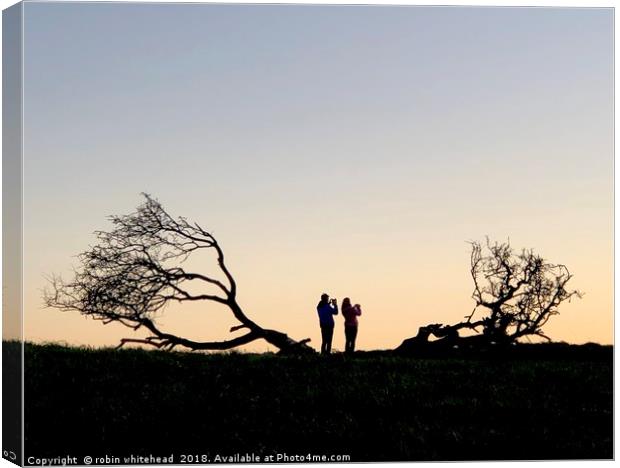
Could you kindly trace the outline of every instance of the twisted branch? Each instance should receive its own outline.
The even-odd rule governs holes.
[[[221,350],[233,348],[261,338],[282,350],[308,341],[296,342],[283,333],[265,329],[249,319],[237,302],[237,285],[232,274],[225,263],[223,250],[213,235],[196,223],[190,223],[184,217],[174,218],[155,199],[144,193],[145,202],[129,215],[109,217],[114,229],[110,231],[96,231],[97,244],[78,256],[81,267],[74,271],[73,279],[67,282],[57,276],[48,277],[49,286],[44,293],[45,305],[65,311],[75,311],[104,323],[118,322],[134,330],[147,329],[152,335],[144,339],[128,338],[121,340],[119,348],[128,343],[137,343],[169,350],[179,345],[194,350]],[[198,342],[161,331],[156,325],[156,320],[171,302],[183,303],[197,301],[213,302],[227,307],[239,323],[230,332],[246,327],[249,333],[229,340],[210,342]],[[220,276],[188,271],[178,265],[199,252],[212,253]],[[197,293],[187,289],[191,285],[205,289]]]

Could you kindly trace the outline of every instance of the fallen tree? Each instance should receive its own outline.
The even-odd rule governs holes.
[[[524,249],[518,253],[513,250],[508,242],[502,243],[491,243],[487,237],[485,245],[472,241],[471,264],[470,270],[474,285],[472,297],[476,303],[474,309],[462,322],[450,325],[438,323],[420,327],[416,336],[405,340],[395,351],[410,352],[421,350],[480,347],[490,345],[507,345],[513,343],[524,337],[537,337],[551,341],[541,330],[551,317],[558,314],[560,304],[582,295],[579,291],[567,289],[567,283],[573,277],[565,265],[549,263],[530,249]],[[483,311],[480,318],[474,319],[478,311]]]
[[[247,316],[237,301],[237,284],[224,259],[224,252],[214,236],[197,224],[180,217],[175,219],[166,212],[160,203],[145,193],[145,202],[129,215],[109,217],[115,229],[95,232],[98,243],[78,256],[81,266],[75,271],[73,279],[67,282],[57,276],[50,277],[50,287],[44,293],[45,305],[65,311],[75,311],[104,323],[119,323],[135,330],[145,330],[149,334],[143,338],[126,338],[121,340],[119,347],[129,343],[148,345],[163,349],[172,349],[179,346],[194,350],[226,350],[262,339],[279,349],[281,353],[315,352],[307,344],[311,339],[295,341],[282,332],[261,327]],[[161,329],[156,319],[170,303],[188,303],[197,301],[219,304],[227,308],[238,322],[230,331],[246,330],[245,334],[222,341],[195,341],[169,333]],[[212,253],[219,270],[218,276],[196,271],[188,271],[181,266],[191,255],[206,251]]]

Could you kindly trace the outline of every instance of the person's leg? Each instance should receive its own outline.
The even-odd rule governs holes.
[[[350,351],[352,354],[355,350],[355,345],[358,329],[357,325],[353,327],[351,327],[350,344]]]
[[[352,343],[351,328],[353,327],[347,326],[345,326],[345,353],[351,353],[352,351]]]
[[[321,354],[325,354],[327,349],[327,342],[328,338],[327,327],[323,325],[321,325],[321,335],[322,339],[321,348]]]
[[[333,337],[334,326],[333,325],[329,327],[328,328],[328,337],[326,347],[327,347],[326,352],[328,354],[332,353],[331,352],[332,343]]]

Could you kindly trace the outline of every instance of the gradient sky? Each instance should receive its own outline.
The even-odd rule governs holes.
[[[575,275],[571,285],[587,293],[582,300],[566,304],[545,329],[555,341],[612,343],[613,337],[613,170],[613,11],[609,9],[116,4],[25,3],[24,266],[25,339],[37,341],[63,341],[74,344],[113,345],[133,333],[120,325],[108,325],[41,306],[46,273],[70,274],[76,255],[94,241],[93,230],[110,228],[106,215],[132,212],[144,190],[159,199],[170,213],[200,222],[217,236],[239,285],[239,301],[251,319],[317,345],[321,342],[315,306],[322,292],[349,297],[363,306],[358,343],[359,349],[392,348],[427,323],[459,321],[472,310],[468,240],[509,239],[515,248],[531,247],[551,261],[566,264]],[[230,314],[211,305],[173,306],[161,321],[169,330],[200,340],[229,338]],[[342,322],[338,322],[333,346],[343,349]],[[248,349],[266,351],[269,345],[257,341]]]

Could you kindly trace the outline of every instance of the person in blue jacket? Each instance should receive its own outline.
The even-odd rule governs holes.
[[[319,318],[322,339],[321,350],[321,354],[330,354],[334,328],[334,321],[333,316],[338,314],[338,307],[336,298],[330,300],[329,295],[324,293],[321,297],[321,299],[317,306],[317,310]]]

